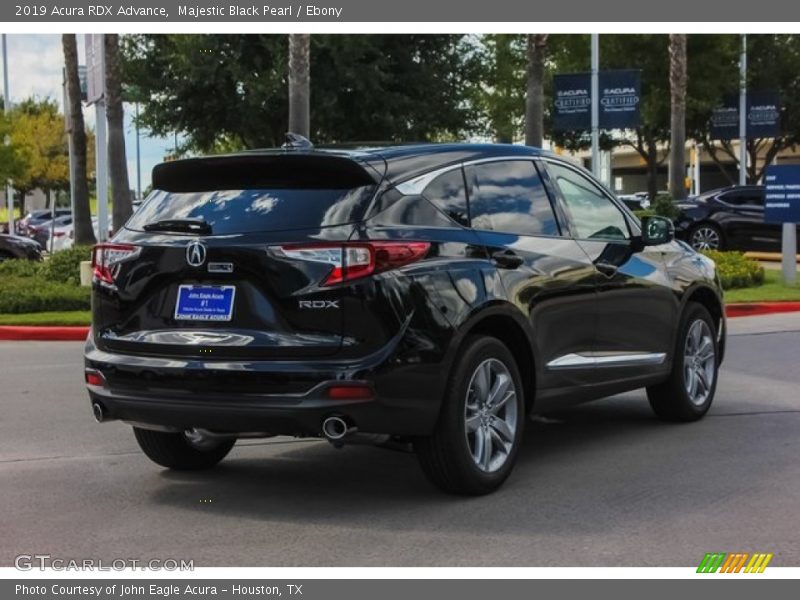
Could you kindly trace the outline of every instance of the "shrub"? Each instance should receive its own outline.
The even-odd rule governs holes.
[[[34,277],[40,274],[44,268],[44,263],[23,259],[12,259],[0,262],[0,279],[7,277]]]
[[[80,261],[91,261],[91,246],[76,246],[69,249],[53,253],[49,260],[44,265],[44,276],[53,281],[65,283],[71,283],[78,286],[80,282]]]
[[[657,215],[665,217],[673,220],[679,216],[679,210],[669,194],[661,194],[656,197],[651,206],[651,210]]]
[[[91,304],[90,299],[91,289],[80,287],[74,284],[52,281],[41,276],[27,277],[4,275],[0,280],[0,313],[27,313],[49,311],[89,310]]]
[[[730,289],[760,286],[764,281],[764,269],[756,260],[748,258],[741,252],[731,251],[717,251],[709,250],[702,253],[715,261],[723,289]]]

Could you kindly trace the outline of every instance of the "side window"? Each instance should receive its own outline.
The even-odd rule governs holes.
[[[470,183],[470,207],[471,224],[474,229],[494,231],[523,235],[537,235],[558,236],[560,232],[549,200],[543,184],[532,161],[519,160],[517,161],[499,161],[472,166],[467,169],[467,179]]]
[[[469,220],[465,187],[463,174],[461,168],[446,172],[435,179],[423,191],[421,195],[456,222],[464,226],[469,226]]]
[[[624,240],[630,237],[629,231],[624,214],[592,181],[570,168],[554,163],[548,163],[546,167],[561,191],[563,198],[577,237],[583,239],[597,239]]]

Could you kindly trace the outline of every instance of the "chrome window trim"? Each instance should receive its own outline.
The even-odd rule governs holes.
[[[490,157],[460,162],[456,164],[448,165],[403,181],[394,185],[394,188],[404,195],[420,195],[428,185],[439,176],[454,170],[465,168],[469,166],[480,164],[496,162],[519,161],[526,161],[533,162],[540,157],[532,155],[530,156],[514,156]]]

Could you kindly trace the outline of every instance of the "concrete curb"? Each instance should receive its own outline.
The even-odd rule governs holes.
[[[726,315],[731,318],[749,316],[754,316],[779,313],[796,312],[800,311],[800,302],[755,302],[753,303],[734,303],[726,305]]]
[[[87,326],[0,326],[0,340],[5,341],[83,341],[87,338],[90,328]]]

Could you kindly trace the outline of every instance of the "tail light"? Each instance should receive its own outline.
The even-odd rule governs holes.
[[[377,241],[375,242],[349,242],[338,244],[289,245],[280,247],[280,252],[290,258],[330,264],[332,269],[320,285],[327,286],[350,281],[403,266],[424,258],[430,247],[430,242],[395,242]]]
[[[138,257],[141,251],[141,247],[125,244],[102,243],[94,246],[92,254],[92,263],[93,279],[104,283],[113,284],[121,263]]]

